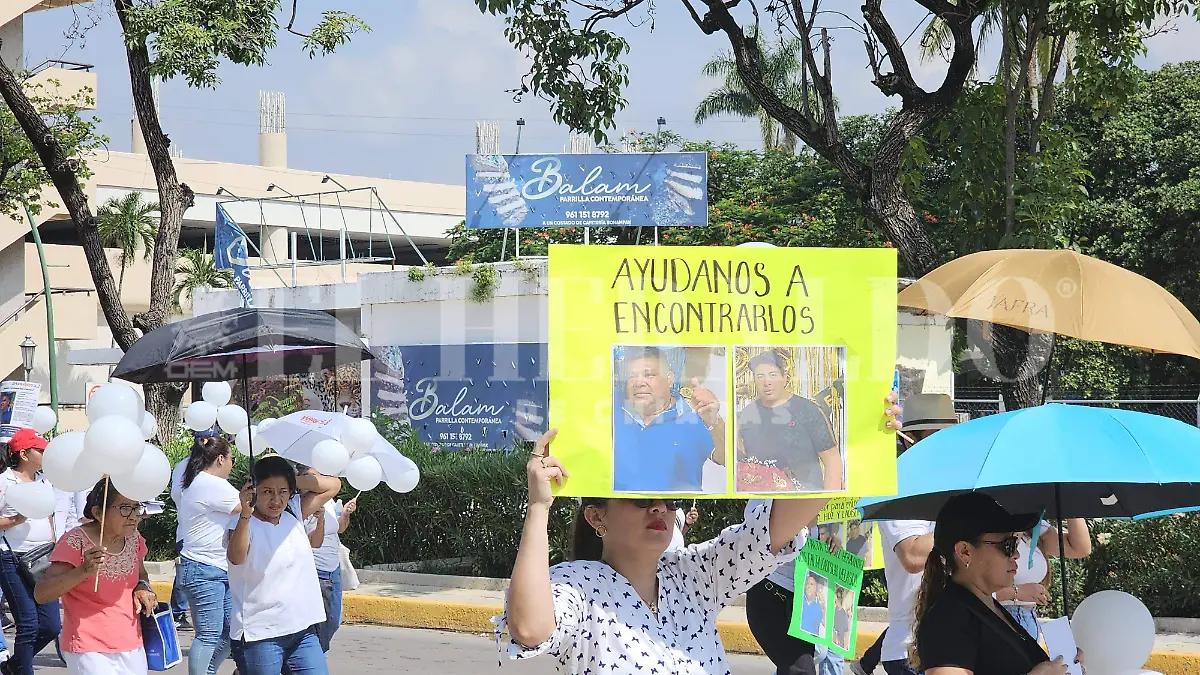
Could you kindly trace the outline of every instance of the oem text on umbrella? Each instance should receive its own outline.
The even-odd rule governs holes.
[[[136,383],[184,382],[241,380],[243,387],[243,403],[246,413],[250,413],[248,379],[317,372],[374,358],[360,338],[348,327],[326,312],[315,310],[264,308],[239,308],[204,315],[169,324],[144,335],[128,350],[114,370],[113,377]],[[248,451],[253,476],[253,434],[248,434],[250,441]]]

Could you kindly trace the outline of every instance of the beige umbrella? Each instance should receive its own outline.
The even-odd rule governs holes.
[[[1009,326],[1031,332],[1054,333],[1086,340],[1127,346],[1153,352],[1175,353],[1200,359],[1200,323],[1182,303],[1155,282],[1123,268],[1070,250],[1009,249],[979,252],[950,261],[921,278],[900,293],[897,304],[958,318],[971,319]]]

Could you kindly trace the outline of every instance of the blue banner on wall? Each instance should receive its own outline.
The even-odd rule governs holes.
[[[546,343],[503,343],[499,344],[375,346],[371,349],[378,357],[371,362],[371,406],[393,419],[410,424],[421,440],[444,449],[479,448],[502,449],[512,447],[517,440],[536,440],[544,430],[548,398],[546,367]]]
[[[467,228],[616,227],[648,227],[703,226],[708,224],[707,153],[681,153],[468,155],[466,159]]]
[[[248,264],[247,239],[245,234],[237,224],[228,215],[219,203],[216,208],[215,231],[214,267],[218,269],[232,269],[234,273],[234,285],[242,296],[246,307],[252,307],[253,303]]]

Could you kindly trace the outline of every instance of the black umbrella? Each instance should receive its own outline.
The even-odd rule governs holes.
[[[243,406],[250,414],[248,378],[298,374],[334,369],[339,365],[373,359],[371,352],[354,332],[330,314],[319,310],[267,308],[239,308],[199,316],[166,325],[142,336],[125,354],[111,376],[135,383],[151,383],[242,380]],[[254,454],[251,446],[248,453],[253,471]]]
[[[127,351],[114,370],[113,377],[136,383],[244,380],[253,377],[314,372],[331,369],[342,364],[374,359],[367,347],[353,331],[330,314],[317,310],[267,308],[263,309],[239,308],[204,315],[169,324],[145,334]]]

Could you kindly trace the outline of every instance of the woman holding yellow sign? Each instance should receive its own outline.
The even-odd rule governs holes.
[[[520,660],[548,653],[557,658],[561,673],[603,672],[612,674],[653,673],[691,675],[729,672],[729,665],[715,625],[719,611],[786,561],[796,557],[807,536],[806,529],[828,500],[770,500],[749,508],[744,522],[727,528],[717,538],[664,554],[672,538],[670,521],[676,508],[674,499],[583,498],[575,519],[571,562],[549,567],[548,523],[554,484],[561,486],[570,474],[548,450],[558,430],[550,430],[537,443],[528,465],[529,500],[522,537],[513,571],[504,615],[498,618],[497,635],[509,632],[508,657]],[[892,430],[900,425],[890,418],[886,426]],[[887,414],[894,417],[899,409],[888,407]]]

